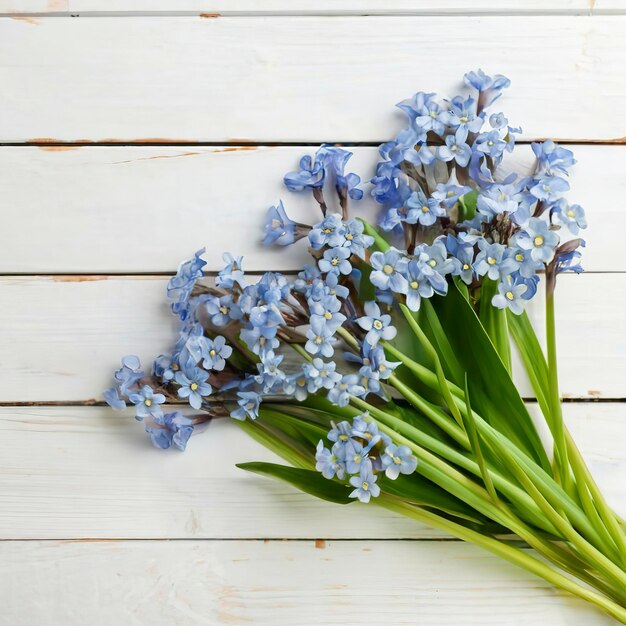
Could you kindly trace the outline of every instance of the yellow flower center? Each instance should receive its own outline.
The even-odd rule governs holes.
[[[490,265],[494,265],[497,263],[496,259],[492,257],[488,257],[487,259],[487,263]]]
[[[522,262],[524,259],[524,255],[521,253],[517,253],[515,256],[515,260],[519,262]]]
[[[421,208],[421,211],[424,213],[428,213],[429,211],[429,207],[427,205],[423,205]]]
[[[383,272],[388,275],[392,274],[393,272],[393,266],[389,265],[390,264],[385,264],[383,267]]]
[[[350,233],[349,233],[345,235],[345,239],[349,241],[353,240],[353,235]]]
[[[152,404],[152,400],[148,398],[144,401],[145,406],[150,407]]]
[[[494,145],[494,142],[490,140],[486,143],[488,143],[488,147],[489,145],[490,147]]]
[[[209,352],[209,355],[212,357],[216,356],[217,353],[216,353],[215,349],[211,349]]]
[[[219,310],[223,315],[227,314],[229,310],[227,306],[222,305],[223,306],[220,306]]]
[[[415,290],[418,289],[419,285],[418,281],[413,281],[410,283],[410,287]]]
[[[464,262],[463,269],[463,270],[467,270],[471,268],[470,267],[469,264],[465,263]]]
[[[339,259],[336,257],[332,259],[331,263],[333,266],[337,266],[339,263]]]
[[[365,490],[368,490],[369,487],[369,483],[366,481],[365,480],[362,484],[362,488]]]
[[[428,261],[428,263],[431,267],[435,267],[436,265],[436,260],[432,259]]]
[[[566,215],[571,218],[575,217],[575,212],[570,209],[571,210],[566,211]]]
[[[541,236],[539,235],[534,238],[534,243],[535,247],[541,247],[544,243],[544,238]]]
[[[329,320],[332,319],[332,313],[328,311],[327,310],[324,314],[325,319]]]
[[[514,296],[513,292],[509,291],[508,290],[505,294],[506,298],[510,301],[514,300]]]
[[[400,457],[396,456],[394,456],[393,459],[394,464],[398,465],[402,463],[402,461]]]
[[[381,321],[379,320],[375,320],[373,324],[373,325],[375,329],[379,330],[383,328],[383,325]]]
[[[196,391],[198,388],[198,384],[196,382],[192,382],[190,386],[190,388],[192,391]]]

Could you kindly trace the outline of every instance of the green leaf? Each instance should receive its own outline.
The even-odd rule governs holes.
[[[339,504],[348,504],[355,501],[349,497],[349,490],[343,485],[333,480],[326,479],[316,471],[290,467],[271,463],[255,462],[237,464],[237,467],[254,473],[279,479],[292,485],[304,492],[324,500]]]
[[[511,373],[511,356],[509,332],[508,331],[506,310],[496,308],[491,304],[493,296],[498,293],[498,282],[485,277],[482,284],[481,289],[479,311],[479,318],[508,372]]]
[[[370,276],[373,268],[366,262],[361,262],[358,267],[361,272],[361,279],[360,277],[358,292],[360,300],[364,302],[370,300],[374,300],[376,294],[374,285],[370,282]]]
[[[523,400],[485,330],[471,306],[452,281],[446,297],[432,297],[433,307],[456,356],[466,372],[474,410],[505,436],[523,450],[543,468],[549,472],[550,465],[545,450]]]
[[[470,220],[474,218],[476,211],[477,202],[477,198],[478,194],[476,190],[473,190],[461,197],[459,199],[460,210],[459,221]]]
[[[388,250],[391,246],[373,226],[366,221],[360,218],[356,218],[364,225],[364,233],[374,238],[374,245],[370,248],[374,251],[380,251],[384,252]]]

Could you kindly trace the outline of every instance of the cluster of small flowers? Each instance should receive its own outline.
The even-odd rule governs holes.
[[[407,475],[413,473],[417,466],[417,460],[408,447],[393,444],[391,438],[384,433],[380,432],[376,423],[368,419],[368,413],[353,418],[352,425],[347,421],[342,421],[330,430],[327,437],[333,444],[331,449],[326,448],[323,439],[319,441],[316,453],[316,468],[327,479],[337,478],[342,481],[349,476],[349,484],[355,487],[349,497],[356,498],[365,503],[369,502],[371,497],[377,497],[380,493],[380,488],[377,482],[377,474],[383,471],[388,478],[394,480],[401,474]]]

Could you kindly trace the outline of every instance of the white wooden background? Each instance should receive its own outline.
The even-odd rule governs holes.
[[[327,141],[356,145],[354,164],[366,175],[376,160],[374,144],[392,136],[401,124],[392,104],[419,89],[453,92],[465,71],[478,67],[508,75],[514,84],[500,103],[512,121],[524,125],[523,141],[551,136],[571,144],[580,163],[573,169],[571,197],[588,208],[587,274],[562,278],[558,296],[560,366],[566,418],[610,502],[626,516],[626,260],[623,234],[626,230],[626,1],[617,0],[0,0],[0,559],[0,626],[229,625],[302,626],[368,624],[473,625],[608,625],[612,621],[498,559],[427,528],[374,509],[332,507],[280,484],[236,470],[235,462],[273,458],[227,422],[214,423],[181,454],[154,450],[135,421],[98,404],[120,355],[135,352],[146,358],[168,348],[174,334],[163,293],[167,277],[181,259],[206,244],[209,270],[218,270],[222,248],[246,254],[249,270],[295,270],[305,257],[302,246],[276,253],[257,245],[264,209],[283,196],[291,214],[305,219],[316,211],[312,203],[281,190],[280,179],[309,144]],[[532,161],[528,146],[508,166],[516,169]],[[541,301],[530,310],[534,322],[542,324]],[[527,397],[532,396],[527,382],[517,375]]]

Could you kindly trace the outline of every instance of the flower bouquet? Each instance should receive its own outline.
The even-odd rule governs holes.
[[[264,243],[286,246],[305,239],[313,260],[293,279],[272,271],[255,281],[245,276],[242,258],[224,254],[226,264],[212,285],[203,279],[201,251],[182,265],[167,287],[172,310],[180,319],[180,334],[172,353],[157,357],[148,376],[135,356],[126,356],[104,398],[116,410],[131,404],[156,446],[184,448],[195,427],[213,418],[231,416],[248,434],[284,459],[288,465],[246,462],[243,469],[287,481],[304,492],[344,506],[358,501],[383,507],[478,545],[597,606],[626,624],[626,539],[624,522],[607,505],[563,421],[558,390],[554,294],[560,272],[581,272],[579,231],[586,226],[583,209],[561,197],[569,188],[566,171],[575,162],[571,152],[549,140],[531,144],[537,163],[525,175],[502,174],[502,158],[515,150],[516,133],[502,113],[486,113],[510,82],[503,76],[488,77],[481,71],[465,74],[465,93],[443,101],[423,91],[398,104],[409,124],[394,140],[382,144],[370,193],[382,207],[376,226],[349,214],[349,203],[363,198],[359,175],[345,172],[351,152],[326,144],[283,179],[289,192],[310,193],[321,210],[321,220],[312,226],[290,220],[281,202],[267,212]],[[511,343],[516,345],[551,437],[545,445],[511,376]],[[545,355],[523,307],[538,291],[541,273],[545,289],[546,351]],[[162,410],[165,403],[188,403],[196,413]]]

